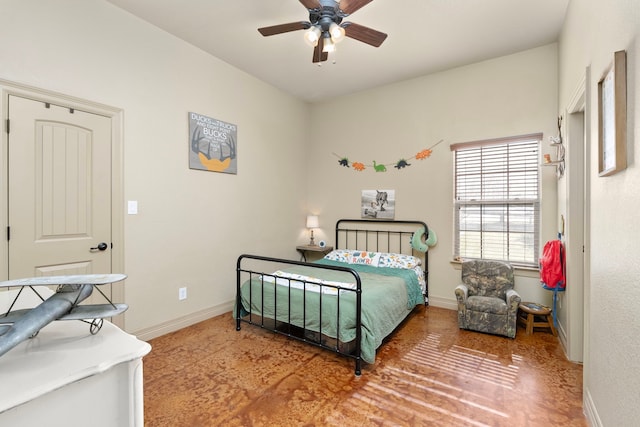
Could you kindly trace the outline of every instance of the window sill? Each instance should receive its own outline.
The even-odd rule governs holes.
[[[514,271],[518,276],[531,277],[535,278],[539,277],[539,267],[514,266]],[[457,269],[461,269],[462,260],[458,259],[453,259],[449,262]]]

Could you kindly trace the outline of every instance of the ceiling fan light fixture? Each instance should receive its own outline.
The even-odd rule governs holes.
[[[309,12],[308,20],[298,21],[258,28],[259,33],[266,37],[298,30],[304,30],[304,39],[306,44],[313,47],[312,63],[319,63],[327,61],[330,53],[336,51],[336,44],[340,42],[347,37],[378,48],[386,38],[387,34],[368,27],[351,22],[343,22],[343,19],[349,16],[371,2],[373,0],[298,0]]]
[[[320,28],[314,25],[309,28],[304,34],[304,39],[307,44],[313,47],[317,46],[319,40],[322,34]]]
[[[323,52],[328,53],[334,52],[336,48],[335,44],[332,39],[330,34],[326,31],[323,35],[324,39],[323,48]]]
[[[330,25],[329,30],[329,32],[331,36],[331,38],[334,43],[338,43],[345,39],[345,29],[334,22]]]

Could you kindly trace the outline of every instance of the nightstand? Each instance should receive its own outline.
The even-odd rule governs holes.
[[[321,247],[317,245],[301,245],[296,247],[296,249],[301,255],[301,261],[307,262],[307,253],[309,253],[323,256],[332,251],[334,247],[330,246]]]

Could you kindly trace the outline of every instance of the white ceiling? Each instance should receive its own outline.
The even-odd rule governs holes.
[[[557,41],[569,0],[375,0],[344,19],[389,34],[379,49],[350,38],[345,39],[321,66],[312,63],[313,49],[304,43],[302,30],[263,38],[256,28],[285,23],[308,20],[308,10],[297,0],[107,0],[113,4],[151,23],[232,65],[299,98],[312,102],[329,98],[513,53]]]

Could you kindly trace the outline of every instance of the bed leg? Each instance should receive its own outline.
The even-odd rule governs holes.
[[[360,375],[361,377],[361,361],[358,357],[355,362],[355,375],[359,377]]]

